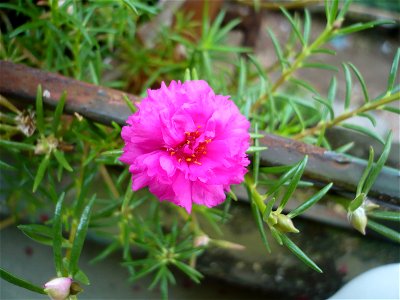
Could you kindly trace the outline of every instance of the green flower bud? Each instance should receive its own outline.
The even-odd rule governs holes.
[[[283,233],[287,232],[298,233],[299,231],[294,225],[291,219],[285,215],[283,214],[279,214],[277,217],[277,223],[275,226],[276,229]]]
[[[361,206],[360,206],[353,212],[349,212],[348,215],[348,219],[354,228],[364,235],[365,235],[366,231],[365,231],[367,223],[367,217],[364,208]]]

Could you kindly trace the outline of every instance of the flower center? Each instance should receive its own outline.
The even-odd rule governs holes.
[[[198,130],[190,132],[185,132],[185,140],[183,141],[175,147],[171,148],[167,148],[166,150],[171,156],[175,156],[177,158],[178,162],[185,161],[189,164],[192,163],[199,165],[202,163],[198,161],[203,155],[207,154],[207,144],[211,142],[211,138],[205,137],[204,141],[197,141],[201,134]],[[200,126],[197,127],[200,128]]]

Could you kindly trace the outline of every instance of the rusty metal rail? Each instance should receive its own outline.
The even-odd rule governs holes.
[[[67,92],[65,111],[69,113],[78,113],[94,121],[109,125],[113,121],[123,125],[130,113],[123,99],[124,93],[133,101],[137,101],[138,97],[115,90],[90,84],[72,79],[56,74],[5,61],[0,61],[0,94],[10,99],[21,102],[34,103],[37,87],[40,83],[44,91],[48,90],[48,97],[44,97],[44,101],[48,106],[55,107],[63,91]],[[358,182],[366,165],[366,161],[357,158],[328,151],[322,148],[266,133],[260,144],[268,147],[268,151],[263,151],[261,155],[261,166],[268,166],[294,164],[306,155],[310,156],[305,172],[307,177],[321,183],[333,182],[335,189],[350,193],[354,192]],[[385,166],[371,190],[370,194],[376,198],[382,204],[396,207],[400,207],[400,171]]]

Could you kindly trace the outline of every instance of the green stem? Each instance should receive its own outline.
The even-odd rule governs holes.
[[[252,177],[248,174],[245,177],[245,184],[248,192],[252,202],[253,200],[261,213],[265,213],[264,212],[266,208],[266,204],[264,202],[265,198],[263,195],[259,194],[254,183],[254,181]]]
[[[389,103],[400,100],[400,92],[398,92],[390,95],[386,95],[382,98],[374,101],[373,102],[369,102],[362,106],[358,108],[351,111],[348,111],[337,117],[329,121],[322,122],[318,123],[315,127],[309,128],[291,138],[295,139],[300,139],[306,136],[313,135],[320,131],[323,128],[327,129],[337,125],[344,121],[357,115],[368,111],[378,109],[383,106]]]
[[[316,49],[329,40],[336,30],[333,26],[327,24],[327,26],[320,36],[311,44],[303,48],[293,63],[288,69],[284,70],[280,77],[276,81],[271,88],[269,93],[263,96],[256,100],[252,107],[252,111],[256,111],[261,104],[269,99],[271,95],[275,93],[279,87],[287,81],[291,77],[293,73],[301,67],[303,63],[312,52],[312,51]]]
[[[105,165],[101,164],[103,165],[100,165],[99,169],[101,176],[102,176],[105,183],[111,192],[113,196],[115,199],[119,199],[120,197],[120,195]]]

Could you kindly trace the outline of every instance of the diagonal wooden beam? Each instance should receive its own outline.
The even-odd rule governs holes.
[[[43,91],[48,90],[48,97],[44,97],[44,101],[48,106],[55,107],[63,91],[67,91],[67,99],[65,109],[68,113],[78,113],[92,120],[105,124],[109,124],[114,121],[122,125],[130,114],[130,111],[123,99],[123,95],[127,95],[132,101],[139,101],[138,97],[113,89],[102,87],[79,81],[56,74],[5,61],[0,61],[0,94],[8,98],[21,102],[34,103],[36,95],[37,86],[41,83]],[[268,151],[261,152],[261,166],[289,165],[295,163],[308,154],[309,159],[305,172],[306,177],[322,183],[333,182],[336,189],[353,193],[366,166],[366,161],[353,157],[328,151],[326,149],[270,134],[265,134],[265,138],[260,140],[261,146],[268,146]],[[384,167],[371,190],[370,195],[376,197],[375,201],[381,201],[386,205],[400,207],[400,171],[392,168]]]
[[[78,113],[94,121],[105,124],[109,124],[114,121],[122,125],[131,113],[123,99],[124,94],[128,96],[132,101],[138,101],[137,97],[112,89],[91,84],[66,77],[58,74],[52,73],[18,64],[16,64],[6,61],[0,61],[0,94],[8,98],[29,103],[34,103],[38,85],[41,84],[43,91],[48,91],[48,97],[43,97],[44,103],[51,107],[55,107],[63,92],[67,91],[67,99],[65,107],[65,111],[69,113]]]

